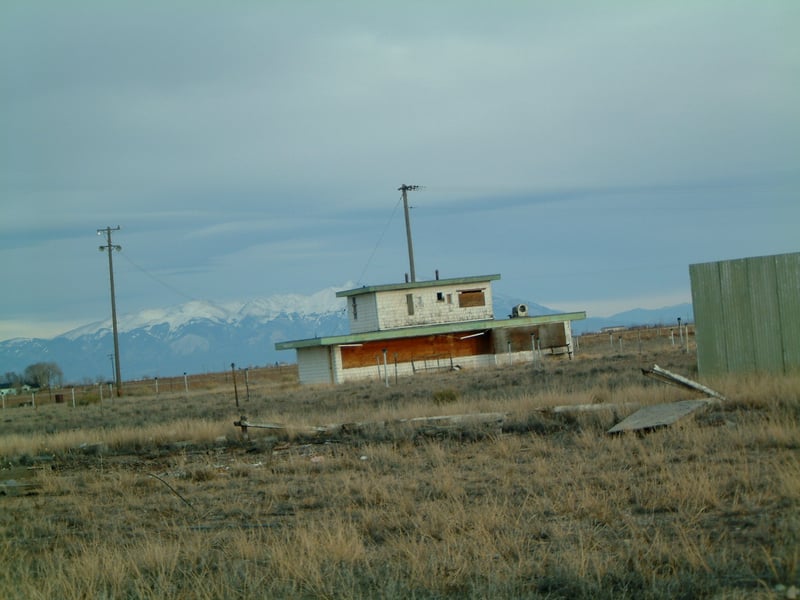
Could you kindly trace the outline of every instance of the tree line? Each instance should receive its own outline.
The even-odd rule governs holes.
[[[30,365],[25,368],[23,373],[6,372],[4,376],[4,381],[13,387],[18,389],[25,385],[41,389],[48,389],[61,387],[63,384],[63,372],[56,362],[39,362]]]

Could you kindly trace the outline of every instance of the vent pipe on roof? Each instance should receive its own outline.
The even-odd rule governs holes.
[[[437,268],[435,271],[435,278],[438,282],[439,278],[439,271]]]
[[[409,274],[407,273],[403,274],[405,275],[405,283],[409,283]]]

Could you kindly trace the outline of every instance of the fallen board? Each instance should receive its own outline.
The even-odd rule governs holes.
[[[621,433],[627,431],[648,430],[671,425],[680,419],[713,402],[712,400],[701,399],[697,400],[685,400],[671,403],[659,404],[642,408],[608,430],[608,434]]]

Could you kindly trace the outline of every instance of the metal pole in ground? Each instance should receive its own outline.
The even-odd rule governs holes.
[[[236,381],[235,370],[235,363],[232,362],[231,365],[232,375],[234,387],[235,397],[235,402],[237,409],[240,405],[239,402],[237,385]]]

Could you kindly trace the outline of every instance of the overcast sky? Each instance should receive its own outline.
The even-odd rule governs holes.
[[[95,230],[120,225],[112,240],[124,248],[114,259],[119,314],[199,300],[222,301],[291,293],[309,294],[332,285],[397,283],[409,269],[399,188],[402,183],[427,186],[410,197],[417,279],[497,273],[496,292],[566,310],[587,310],[592,317],[637,307],[654,308],[690,300],[690,263],[800,250],[800,1],[508,2],[341,2],[65,1],[3,0],[0,13],[0,339],[57,335],[77,325],[109,318],[108,264]]]

